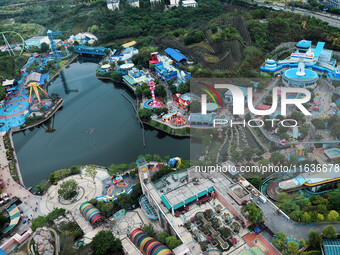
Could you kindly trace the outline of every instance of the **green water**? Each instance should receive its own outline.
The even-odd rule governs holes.
[[[122,85],[115,84],[110,81],[100,81],[95,76],[97,63],[82,61],[78,59],[61,73],[50,85],[48,89],[48,93],[57,93],[65,100],[63,108],[55,114],[55,117],[41,127],[15,134],[13,138],[24,182],[27,187],[36,185],[43,179],[47,179],[50,173],[56,170],[70,167],[75,164],[97,164],[105,166],[112,164],[127,163],[135,161],[138,155],[150,153],[162,155],[179,156],[186,159],[190,157],[189,148],[189,139],[172,137],[162,132],[149,128],[145,128],[146,148],[143,147],[141,126],[137,120],[132,106],[120,93],[125,94],[135,102],[133,95]]]

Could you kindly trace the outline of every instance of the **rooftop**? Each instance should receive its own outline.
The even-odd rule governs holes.
[[[325,255],[340,255],[340,239],[323,239],[323,250]]]
[[[215,117],[213,114],[207,114],[195,113],[191,113],[188,120],[190,121],[197,122],[210,122],[208,123],[212,122]]]
[[[296,45],[298,47],[307,48],[311,46],[311,41],[303,40],[299,41]]]
[[[167,48],[165,51],[165,52],[172,57],[175,61],[179,62],[183,60],[187,60],[187,56],[186,58],[179,50],[171,48]]]
[[[293,69],[289,69],[284,72],[284,76],[288,78],[289,79],[301,81],[305,81],[317,79],[318,78],[318,74],[317,73],[313,71],[308,69],[304,69],[305,74],[306,75],[302,76],[297,75],[298,68],[291,68]]]

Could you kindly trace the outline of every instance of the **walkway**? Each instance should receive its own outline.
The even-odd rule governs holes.
[[[56,208],[63,208],[72,212],[79,213],[79,208],[82,203],[88,201],[96,196],[102,195],[103,186],[101,180],[110,177],[106,170],[100,169],[98,167],[97,172],[98,172],[95,179],[95,185],[91,178],[85,176],[85,171],[86,170],[82,169],[82,175],[73,175],[66,178],[60,181],[59,181],[57,185],[52,185],[48,190],[44,196],[43,196],[39,206],[42,213],[45,215],[52,211]],[[61,202],[58,195],[58,190],[63,182],[67,181],[70,180],[74,180],[77,182],[78,186],[84,189],[82,196],[76,201],[72,203],[71,202],[66,204]]]

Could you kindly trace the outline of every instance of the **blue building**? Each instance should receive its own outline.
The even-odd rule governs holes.
[[[103,56],[105,55],[105,51],[107,48],[99,46],[100,47],[91,47],[83,45],[78,45],[80,46],[74,46],[74,51],[77,53],[81,54],[98,55]]]
[[[167,55],[178,63],[182,62],[187,60],[187,56],[186,58],[179,50],[171,48],[167,48],[165,51],[165,52]]]
[[[166,56],[160,55],[157,56],[159,63],[154,63],[156,73],[158,77],[164,81],[167,81],[172,79],[178,81],[179,83],[186,82],[191,76],[191,74],[183,71],[174,65],[173,64],[173,60]],[[181,58],[176,58],[179,59]]]
[[[299,68],[294,68],[286,70],[283,75],[282,79],[284,84],[288,87],[292,87],[307,88],[313,89],[316,87],[319,77],[317,73],[312,70],[306,69],[305,70],[305,65],[303,62],[299,62],[298,67]]]
[[[296,43],[296,51],[291,54],[289,58],[282,60],[275,61],[271,59],[267,59],[264,65],[261,66],[260,71],[263,74],[268,74],[269,72],[273,72],[275,77],[276,76],[284,74],[285,70],[299,67],[298,66],[298,62],[302,62],[305,64],[305,68],[311,70],[315,72],[320,76],[329,79],[330,81],[335,80],[340,81],[340,70],[336,66],[336,61],[333,57],[333,51],[324,48],[325,42],[318,42],[315,48],[312,48],[311,41],[303,40]]]

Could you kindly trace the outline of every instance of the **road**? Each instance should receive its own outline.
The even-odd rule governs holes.
[[[313,12],[305,9],[298,8],[294,8],[292,12],[292,8],[287,6],[276,5],[276,4],[265,3],[261,1],[256,1],[257,4],[263,6],[267,7],[272,8],[275,10],[279,10],[291,12],[296,13],[300,13],[306,16],[315,17],[323,21],[327,22],[330,26],[340,27],[340,16],[338,15],[326,13],[317,12]]]

